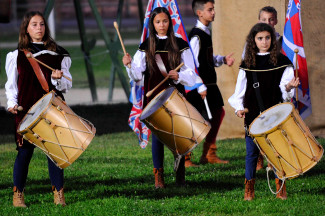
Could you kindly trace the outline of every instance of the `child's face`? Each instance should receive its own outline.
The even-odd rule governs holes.
[[[164,13],[163,12],[156,15],[153,21],[154,27],[156,31],[159,36],[166,36],[167,34],[168,29],[169,25],[169,21],[168,16]]]
[[[197,14],[199,18],[199,20],[205,25],[209,25],[213,20],[214,22],[215,13],[214,8],[214,4],[211,2],[207,2],[204,6],[203,10],[197,10]]]
[[[260,23],[264,23],[268,24],[274,28],[278,21],[274,13],[270,13],[265,11],[263,11],[260,13],[260,17],[259,21]]]
[[[268,52],[271,45],[271,36],[269,32],[267,31],[263,31],[258,33],[257,33],[255,37],[255,41],[256,45],[258,48],[260,53],[263,53]]]
[[[27,32],[32,40],[32,42],[41,42],[44,36],[45,32],[45,25],[44,21],[42,17],[38,15],[36,15],[31,18],[27,28]]]

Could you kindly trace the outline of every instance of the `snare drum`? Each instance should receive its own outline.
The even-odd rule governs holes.
[[[95,135],[96,130],[93,124],[75,114],[66,104],[63,100],[56,96],[53,91],[45,95],[31,107],[18,126],[18,133],[31,143],[38,147],[60,168],[65,168],[72,164],[86,149]]]
[[[276,174],[280,179],[293,178],[298,177],[316,165],[323,155],[324,150],[311,133],[309,129],[303,121],[294,107],[292,103],[283,103],[274,106],[261,113],[252,123],[249,128],[249,132],[254,141],[268,161],[274,168]]]
[[[193,150],[205,137],[211,128],[210,123],[206,121],[196,109],[186,100],[184,96],[173,87],[169,87],[161,92],[153,98],[143,111],[139,119],[144,122],[147,126],[158,138],[164,144],[172,151],[174,155],[185,155]]]

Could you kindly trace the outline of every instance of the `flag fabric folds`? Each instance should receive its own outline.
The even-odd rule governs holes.
[[[298,108],[299,112],[303,119],[307,117],[312,113],[312,109],[310,95],[308,80],[307,62],[304,50],[302,29],[301,20],[301,0],[289,0],[288,8],[286,16],[286,20],[284,29],[282,47],[282,51],[292,62],[296,70],[298,70],[298,75],[301,83],[298,88],[298,102],[296,92],[295,90],[294,102],[296,107]],[[296,49],[300,52],[296,55],[294,51]],[[297,69],[296,66],[296,61],[297,63]]]
[[[143,85],[143,80],[142,80],[138,82],[131,81],[131,90],[130,101],[133,105],[130,115],[129,120],[129,125],[132,129],[138,136],[140,146],[144,149],[147,145],[151,131],[146,127],[146,125],[139,120],[142,110],[144,90]],[[148,3],[145,15],[144,24],[142,35],[140,40],[140,44],[145,41],[149,34],[149,20],[151,12],[157,7],[165,7],[169,12],[171,16],[175,34],[176,36],[181,38],[189,43],[189,42],[182,20],[176,0],[149,0]],[[185,86],[185,89],[187,92],[196,88],[203,84],[202,79],[197,75],[196,81],[195,85],[191,87]],[[196,75],[198,72],[196,69]]]

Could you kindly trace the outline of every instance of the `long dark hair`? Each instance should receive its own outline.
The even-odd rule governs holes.
[[[152,12],[150,16],[149,25],[149,46],[147,51],[146,52],[146,56],[150,73],[153,71],[153,66],[155,63],[155,57],[157,38],[156,36],[157,32],[155,28],[153,23],[155,16],[161,13],[165,13],[168,17],[169,21],[169,25],[168,29],[167,34],[166,48],[168,52],[168,60],[170,68],[175,69],[180,62],[180,57],[181,57],[174,32],[171,17],[167,9],[163,7],[156,7]]]
[[[277,57],[279,52],[278,51],[276,38],[275,33],[273,29],[270,25],[263,23],[259,23],[255,25],[254,25],[250,31],[247,37],[246,42],[246,47],[244,59],[243,61],[248,68],[252,66],[255,67],[256,65],[256,55],[259,51],[259,50],[255,42],[255,36],[260,32],[266,31],[270,33],[271,39],[271,45],[268,51],[270,52],[270,58],[269,63],[273,64],[275,66],[277,63]]]
[[[31,19],[35,16],[37,15],[41,17],[43,19],[45,27],[45,33],[42,40],[44,44],[44,45],[47,50],[56,51],[56,49],[57,45],[53,39],[50,35],[50,31],[46,21],[42,13],[37,11],[33,11],[26,13],[23,18],[23,20],[20,26],[19,39],[18,45],[18,49],[22,50],[25,49],[29,50],[29,44],[32,40],[28,33],[27,34],[27,29]]]

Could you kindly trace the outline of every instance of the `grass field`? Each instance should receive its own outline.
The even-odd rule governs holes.
[[[220,165],[206,165],[195,168],[187,168],[186,173],[187,188],[176,188],[173,167],[173,157],[170,151],[165,147],[165,180],[168,187],[164,190],[155,190],[152,169],[151,148],[150,144],[144,151],[138,146],[136,136],[131,132],[123,132],[96,136],[88,148],[77,161],[65,170],[65,195],[67,203],[67,207],[54,206],[53,202],[45,155],[37,148],[31,162],[25,194],[27,209],[12,208],[12,169],[16,153],[14,143],[5,143],[0,145],[0,215],[155,215],[318,215],[324,215],[325,209],[325,163],[323,159],[312,169],[300,177],[287,181],[288,200],[284,201],[278,200],[268,189],[265,170],[259,171],[257,175],[256,192],[256,199],[251,202],[243,201],[244,189],[244,168],[245,144],[243,139],[235,139],[218,141],[218,151],[221,158],[230,160],[230,164]],[[202,149],[202,143],[194,151],[194,161],[198,162]],[[324,146],[325,138],[318,141]]]

